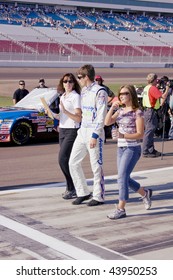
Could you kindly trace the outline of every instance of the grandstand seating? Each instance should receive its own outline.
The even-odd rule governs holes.
[[[102,55],[109,56],[143,56],[147,55],[158,56],[173,56],[173,19],[169,17],[158,16],[152,17],[141,15],[128,15],[124,13],[120,14],[116,13],[115,14],[94,12],[88,12],[84,13],[76,11],[60,11],[53,8],[41,9],[18,9],[11,3],[8,10],[0,6],[0,52],[12,52],[19,53],[24,52],[28,53],[34,51],[39,54],[54,54],[69,55],[73,54],[98,56]]]

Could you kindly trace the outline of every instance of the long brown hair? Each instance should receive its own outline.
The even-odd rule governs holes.
[[[66,77],[73,81],[73,87],[72,89],[76,91],[79,95],[81,92],[81,88],[77,80],[73,74],[71,73],[68,73],[64,74],[62,78],[61,78],[57,87],[57,89],[58,93],[63,94],[65,91],[63,84],[64,78]]]
[[[139,104],[136,90],[134,86],[132,85],[124,85],[122,86],[121,86],[118,92],[118,98],[120,101],[120,93],[122,88],[123,88],[127,89],[130,94],[131,98],[132,106],[133,109],[135,110],[139,108]]]

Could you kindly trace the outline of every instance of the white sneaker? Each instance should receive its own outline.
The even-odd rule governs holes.
[[[124,209],[124,211],[119,209],[117,209],[112,213],[111,213],[106,216],[110,219],[116,219],[125,218],[126,217],[126,213]]]
[[[144,197],[142,197],[143,202],[146,210],[149,210],[151,207],[151,202],[152,190],[150,189],[145,190],[146,193]]]

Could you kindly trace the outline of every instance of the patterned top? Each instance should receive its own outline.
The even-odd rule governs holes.
[[[124,113],[124,108],[120,108],[117,112],[118,112],[118,116],[116,120],[117,123],[119,127],[119,132],[123,134],[127,133],[132,134],[136,133],[136,119],[139,118],[144,117],[143,112],[142,110],[138,109],[133,111],[125,112]],[[118,142],[118,147],[139,146],[142,141],[142,139],[138,140],[132,139],[126,139],[124,138],[120,139],[119,137]]]

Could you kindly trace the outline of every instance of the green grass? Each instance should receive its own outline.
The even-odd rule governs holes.
[[[119,84],[108,84],[107,86],[113,91],[115,95],[117,95],[118,89],[119,89],[121,85]]]
[[[9,97],[0,96],[0,107],[12,106],[14,104],[12,103],[12,99],[13,98]]]
[[[10,97],[0,96],[0,107],[12,106],[13,105],[12,98],[13,97]],[[108,87],[113,91],[116,96],[119,88],[120,88],[121,84],[107,84]],[[140,86],[142,85],[137,85]]]
[[[105,84],[114,92],[115,96],[116,96],[119,89],[122,85],[123,84]],[[143,84],[137,84],[136,82],[136,86],[139,87],[144,87],[147,85]]]

